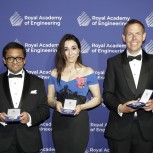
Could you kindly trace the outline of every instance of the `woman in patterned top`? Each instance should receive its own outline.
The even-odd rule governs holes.
[[[61,40],[58,47],[56,57],[56,63],[55,61],[56,68],[51,71],[51,75],[49,79],[48,88],[48,102],[51,107],[54,108],[52,119],[52,130],[53,142],[57,153],[84,153],[88,143],[89,137],[89,119],[87,110],[93,108],[101,103],[101,96],[99,84],[96,76],[93,69],[82,64],[81,51],[81,45],[78,39],[74,35],[70,34],[65,34]],[[73,116],[71,115],[63,115],[62,112],[63,112],[64,102],[67,99],[72,99],[77,101]],[[87,101],[86,100],[87,95],[89,90],[93,97],[91,100]]]

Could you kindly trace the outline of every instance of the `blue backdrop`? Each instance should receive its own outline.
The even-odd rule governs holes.
[[[125,48],[121,36],[123,27],[129,19],[135,18],[141,20],[144,24],[146,28],[147,38],[143,46],[148,53],[153,54],[153,0],[127,0],[129,1],[121,0],[74,0],[31,0],[22,1],[24,0],[2,0],[0,3],[0,51],[9,41],[17,41],[26,47],[27,53],[27,62],[25,67],[28,71],[28,72],[36,75],[44,79],[47,91],[47,82],[50,74],[50,70],[54,68],[54,58],[58,44],[62,36],[67,33],[71,33],[77,36],[81,43],[84,64],[93,68],[99,81],[102,93],[103,81],[106,67],[106,63],[108,58],[122,52]],[[108,115],[108,111],[104,104],[102,104],[98,107],[89,111],[90,121],[90,138],[86,153],[100,153],[109,152],[106,140],[103,135],[107,123]],[[40,152],[45,153],[55,153],[51,135],[52,129],[52,121],[50,116],[48,120],[40,125],[44,147]],[[0,74],[6,70],[4,66],[1,57],[0,60]],[[92,98],[89,93],[88,99]],[[51,115],[52,117],[52,108],[51,110]]]

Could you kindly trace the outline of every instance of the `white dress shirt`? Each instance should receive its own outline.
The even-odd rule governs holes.
[[[23,70],[18,73],[14,75],[21,74],[22,74],[22,78],[14,77],[16,78],[11,78],[7,79],[9,80],[9,86],[12,99],[12,100],[14,107],[14,108],[18,108],[21,98],[23,89],[24,80],[24,76],[25,74]],[[8,77],[10,73],[13,73],[8,70]]]
[[[137,60],[135,59],[131,61],[129,61],[129,63],[132,73],[133,76],[136,89],[137,89],[138,84],[139,80],[140,73],[141,71],[142,59],[141,57],[141,60]],[[124,114],[120,112],[119,111],[120,104],[118,107],[118,114],[121,116]],[[130,53],[127,49],[127,58],[128,56],[132,56],[134,55],[130,54]],[[139,53],[136,55],[134,56],[140,55],[141,55],[142,58],[142,49],[141,49]],[[135,118],[137,116],[137,112],[135,112],[134,114]]]
[[[135,84],[135,85],[137,89],[140,74],[141,68],[142,63],[142,58],[141,58],[141,60],[137,60],[135,59],[129,62],[130,67],[131,69]],[[136,55],[141,55],[141,57],[142,57],[142,51],[141,49],[139,53],[140,54],[135,55],[138,56]],[[128,55],[132,56],[127,50],[127,56],[130,56]]]
[[[11,95],[14,108],[18,108],[20,103],[21,98],[23,89],[24,79],[25,73],[23,69],[18,73],[14,75],[22,74],[22,78],[14,77],[16,78],[8,78],[10,91]],[[28,112],[29,118],[29,123],[28,121],[27,126],[31,126],[32,125],[31,122],[31,117],[29,113]],[[0,122],[1,124],[5,126],[6,125],[8,125],[4,122]],[[8,72],[8,77],[10,73],[13,74],[9,69]]]

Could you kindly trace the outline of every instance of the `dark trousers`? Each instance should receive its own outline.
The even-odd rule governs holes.
[[[1,153],[39,153],[39,151],[35,152],[24,152],[20,146],[20,144],[19,144],[15,133],[14,135],[14,139],[12,143],[12,144],[9,149],[3,152],[0,152]],[[28,141],[28,140],[27,139],[27,141]],[[2,146],[1,145],[1,147],[2,147]]]
[[[126,139],[120,141],[109,139],[108,140],[108,144],[110,149],[110,153],[152,153],[153,149],[153,141],[148,141],[144,140],[143,136],[142,136],[139,128],[138,121],[136,120],[133,121],[133,126],[129,135]]]

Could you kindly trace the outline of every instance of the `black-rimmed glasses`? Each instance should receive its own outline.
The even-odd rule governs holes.
[[[15,59],[16,61],[16,62],[20,63],[21,62],[26,58],[20,57],[6,57],[8,58],[4,58],[8,61],[6,62],[13,63],[14,61]]]

